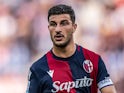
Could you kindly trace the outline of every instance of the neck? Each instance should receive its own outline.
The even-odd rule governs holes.
[[[69,45],[68,45],[65,47],[60,48],[62,47],[58,47],[54,46],[52,50],[55,55],[59,57],[65,58],[69,57],[73,55],[76,49],[76,45],[74,43]]]

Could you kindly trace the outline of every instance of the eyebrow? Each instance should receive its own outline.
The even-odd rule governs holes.
[[[57,23],[54,21],[49,21],[49,23]]]
[[[68,22],[70,21],[65,19],[63,20],[61,20],[60,23],[63,22],[67,21]],[[54,22],[52,23],[56,23],[56,21],[49,21],[50,23]]]
[[[67,21],[68,22],[70,21],[66,20],[62,20],[61,22]]]

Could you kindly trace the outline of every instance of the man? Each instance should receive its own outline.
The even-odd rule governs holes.
[[[105,66],[100,56],[74,43],[73,37],[73,33],[74,33],[77,27],[77,25],[75,22],[75,15],[73,9],[69,6],[60,4],[60,5],[53,6],[48,12],[48,21],[49,23],[48,28],[50,32],[52,43],[53,41],[53,46],[51,50],[46,53],[45,55],[32,65],[30,69],[29,82],[28,86],[27,93],[97,93],[98,87],[102,93],[116,93],[113,83],[110,78]]]

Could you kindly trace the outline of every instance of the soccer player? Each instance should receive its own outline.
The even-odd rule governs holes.
[[[73,39],[73,33],[76,31],[77,25],[75,22],[75,15],[74,11],[71,7],[71,6],[60,4],[49,9],[48,14],[48,21],[49,23],[48,28],[50,32],[52,43],[53,41],[53,46],[51,50],[47,52],[47,53],[31,66],[30,70],[28,86],[27,91],[26,93],[97,93],[98,89],[103,93],[116,93],[116,91],[113,83],[106,69],[105,65],[103,61],[99,55],[91,51],[90,51],[75,43]]]

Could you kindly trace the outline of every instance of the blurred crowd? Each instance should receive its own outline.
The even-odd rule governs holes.
[[[80,45],[101,55],[114,82],[116,86],[118,93],[123,93],[124,89],[124,78],[123,74],[124,68],[123,62],[124,64],[124,17],[123,19],[124,13],[124,0],[0,0],[0,93],[24,93],[26,89],[27,80],[27,76],[30,65],[36,60],[40,58],[46,52],[51,49],[52,44],[49,33],[48,29],[47,14],[48,10],[52,5],[59,4],[68,4],[72,6],[76,13],[76,23],[78,24],[78,28],[75,34],[75,42]]]

